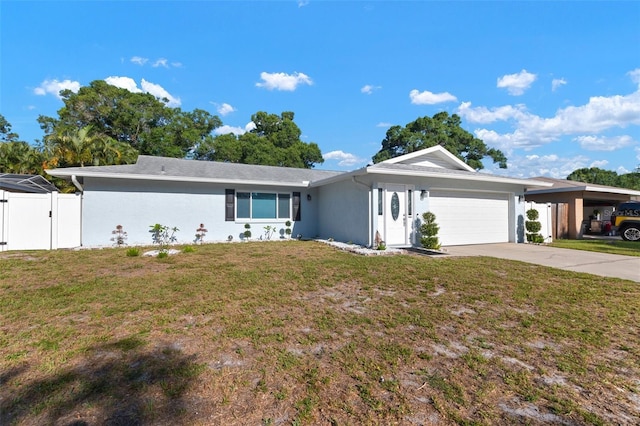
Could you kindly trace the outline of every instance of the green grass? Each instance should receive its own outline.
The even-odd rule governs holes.
[[[620,240],[593,240],[589,239],[577,240],[570,240],[558,239],[551,242],[550,246],[554,247],[590,251],[631,256],[640,256],[640,242],[635,242]]]
[[[540,424],[550,418],[570,424],[616,424],[637,416],[640,347],[636,326],[640,321],[640,286],[636,283],[486,257],[456,258],[403,255],[365,257],[343,252],[315,242],[291,241],[274,243],[206,244],[194,251],[165,257],[128,257],[123,249],[13,253],[0,254],[0,424],[155,424],[159,422],[186,425],[237,424],[239,412],[245,424],[420,424],[437,418],[443,424]]]

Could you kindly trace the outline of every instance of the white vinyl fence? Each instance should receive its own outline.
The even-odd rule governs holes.
[[[22,193],[16,193],[0,190],[0,251],[19,250],[73,248],[81,245],[81,194],[60,194],[56,192],[42,194]]]
[[[544,243],[548,243],[552,242],[553,229],[552,216],[552,207],[550,203],[545,203],[525,202],[525,220],[529,220],[526,217],[526,211],[533,209],[537,210],[539,214],[537,221],[541,223],[541,228],[540,233],[544,239]]]

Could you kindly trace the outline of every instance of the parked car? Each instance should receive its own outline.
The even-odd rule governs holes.
[[[640,201],[632,201],[621,203],[613,213],[611,217],[612,230],[613,230],[620,234],[623,239],[627,241],[636,241],[640,242]]]

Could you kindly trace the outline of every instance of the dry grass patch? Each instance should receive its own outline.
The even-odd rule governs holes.
[[[295,241],[276,243],[211,244],[164,259],[126,256],[125,249],[43,252],[0,255],[0,424],[492,424],[501,423],[634,424],[640,416],[640,334],[640,288],[637,284],[491,258],[434,258],[412,255],[366,257],[335,250],[321,243]]]

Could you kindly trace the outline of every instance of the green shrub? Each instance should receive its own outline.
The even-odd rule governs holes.
[[[140,251],[139,248],[135,247],[131,247],[126,250],[126,256],[131,257],[135,257],[140,255]]]
[[[184,253],[191,253],[195,251],[195,249],[191,246],[185,246],[182,251]]]
[[[423,222],[420,226],[420,230],[421,238],[420,237],[421,244],[424,248],[429,249],[438,250],[441,246],[437,234],[439,230],[439,226],[435,223],[436,217],[434,213],[428,211],[422,214]]]
[[[530,220],[525,221],[526,235],[527,242],[540,244],[544,242],[544,238],[539,232],[541,229],[541,223],[537,220],[539,217],[539,212],[535,209],[530,209],[526,212],[527,218]]]

